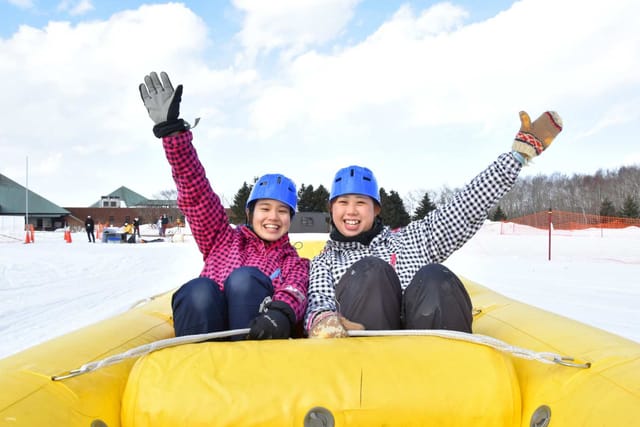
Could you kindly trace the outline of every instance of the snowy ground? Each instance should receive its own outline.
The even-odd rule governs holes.
[[[183,242],[165,242],[145,244],[120,244],[88,243],[84,233],[73,233],[71,243],[65,243],[63,232],[35,232],[35,244],[23,244],[24,236],[16,239],[0,235],[0,359],[41,342],[123,312],[145,298],[174,289],[186,281],[198,275],[202,265],[202,258],[189,235]],[[595,326],[640,342],[640,229],[632,227],[622,230],[589,230],[577,232],[557,232],[552,236],[551,261],[548,260],[548,233],[521,227],[488,222],[476,236],[445,262],[453,271],[508,296]],[[310,235],[291,235],[291,241],[322,240],[327,236],[322,234]]]

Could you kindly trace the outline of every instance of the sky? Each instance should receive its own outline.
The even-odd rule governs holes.
[[[199,274],[202,267],[202,258],[192,237],[187,233],[180,242],[162,242],[150,244],[88,244],[85,232],[72,233],[72,243],[66,243],[62,232],[35,231],[35,244],[23,244],[23,233],[0,228],[0,355],[0,359],[40,343],[123,312],[149,297],[171,291]],[[475,236],[444,263],[460,276],[490,288],[506,296],[614,333],[640,343],[640,228],[634,227],[618,230],[553,231],[549,260],[548,233],[523,226],[488,221]],[[327,234],[290,234],[293,243],[311,240],[326,240]],[[142,235],[155,233],[147,225],[142,225]]]
[[[353,164],[371,168],[381,186],[405,197],[408,193],[461,187],[510,147],[520,124],[518,112],[525,109],[533,119],[548,109],[559,112],[565,128],[550,148],[522,174],[583,174],[640,164],[640,147],[634,134],[640,126],[640,33],[637,29],[640,1],[612,0],[606,3],[580,0],[463,1],[271,0],[192,1],[184,3],[78,0],[4,0],[0,2],[0,79],[2,86],[0,141],[0,172],[61,207],[86,207],[123,185],[150,199],[175,187],[160,142],[152,135],[152,124],[139,96],[138,86],[150,71],[167,71],[174,85],[184,85],[180,116],[191,123],[200,118],[193,140],[213,186],[227,207],[242,184],[266,173],[283,173],[299,184],[328,187],[337,169]]]

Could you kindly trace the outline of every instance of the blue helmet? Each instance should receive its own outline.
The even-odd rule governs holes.
[[[375,200],[380,205],[381,205],[377,181],[371,170],[365,167],[353,165],[341,169],[337,172],[332,183],[330,198],[330,202],[341,195],[350,194],[358,194],[368,196]]]
[[[253,187],[246,203],[246,208],[249,208],[249,205],[259,199],[272,199],[277,200],[289,206],[292,212],[292,217],[295,212],[297,207],[297,192],[296,187],[293,181],[281,174],[266,174],[259,178]]]

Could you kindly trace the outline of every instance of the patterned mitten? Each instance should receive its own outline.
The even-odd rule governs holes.
[[[551,144],[554,139],[562,130],[563,123],[559,115],[553,111],[548,111],[544,113],[532,123],[529,116],[526,112],[522,111],[518,114],[520,115],[521,127],[515,138],[512,148],[514,152],[519,153],[524,157],[524,164],[540,154]]]
[[[341,321],[339,315],[334,312],[325,312],[318,315],[314,320],[308,334],[310,338],[341,338],[348,337],[348,333],[347,330]]]

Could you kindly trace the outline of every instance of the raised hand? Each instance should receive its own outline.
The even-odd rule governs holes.
[[[144,83],[139,85],[139,89],[141,97],[150,117],[155,123],[153,130],[155,136],[159,138],[188,129],[189,125],[183,120],[179,118],[179,110],[183,88],[180,84],[175,90],[166,72],[161,72],[159,78],[157,72],[152,72],[144,78]]]
[[[527,162],[539,155],[552,143],[555,138],[562,130],[563,123],[561,117],[554,111],[548,111],[544,113],[533,122],[525,111],[519,112],[521,124],[520,129],[516,136],[512,146],[513,151],[521,154]]]

